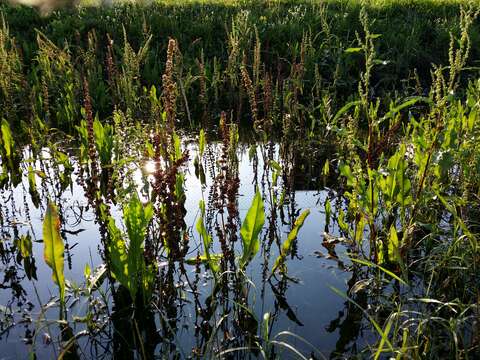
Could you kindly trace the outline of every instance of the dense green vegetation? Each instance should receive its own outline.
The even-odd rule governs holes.
[[[10,34],[15,40],[21,59],[22,73],[31,87],[42,72],[38,57],[39,52],[65,51],[70,60],[64,65],[72,68],[71,78],[73,95],[77,97],[81,92],[81,75],[87,73],[96,110],[105,115],[112,111],[115,101],[114,94],[108,94],[105,64],[111,56],[113,63],[127,60],[138,63],[126,64],[140,87],[159,86],[159,82],[164,71],[166,49],[169,37],[176,40],[181,51],[185,93],[192,102],[200,88],[196,76],[200,76],[199,61],[208,79],[205,90],[209,101],[214,96],[217,109],[234,109],[234,95],[220,99],[215,95],[224,90],[224,71],[228,72],[230,77],[238,77],[238,68],[245,54],[247,64],[252,64],[254,60],[254,43],[260,44],[260,62],[273,77],[288,77],[291,63],[303,57],[305,75],[302,86],[309,92],[315,88],[328,92],[335,99],[334,110],[338,110],[356,87],[364,64],[361,55],[345,52],[347,48],[357,47],[356,33],[363,30],[359,18],[360,2],[352,1],[320,3],[316,2],[254,2],[234,3],[213,2],[201,3],[156,3],[150,6],[125,5],[108,8],[89,7],[76,10],[56,12],[49,17],[42,17],[33,9],[22,7],[3,7],[2,13],[7,21]],[[379,63],[372,75],[372,86],[376,96],[381,97],[387,91],[396,91],[403,95],[411,95],[411,88],[419,82],[422,89],[429,88],[431,64],[448,65],[448,47],[451,33],[459,35],[459,12],[457,3],[449,1],[392,1],[388,2],[369,2],[368,11],[372,20],[369,25],[372,32],[381,36],[374,41]],[[476,60],[479,56],[478,24],[474,24],[471,33],[471,56],[466,66],[477,66]],[[148,49],[140,60],[128,55],[126,43],[136,54],[148,41]],[[24,86],[20,97],[31,91]],[[192,111],[197,111],[199,107],[191,105]],[[235,89],[228,89],[230,93],[236,93]]]
[[[59,357],[88,358],[99,356],[124,358],[245,357],[282,358],[287,354],[301,358],[477,358],[480,354],[480,246],[479,242],[480,168],[480,31],[478,4],[449,1],[350,1],[314,2],[161,2],[150,5],[124,5],[63,9],[43,18],[32,9],[2,5],[0,34],[1,186],[2,267],[10,271],[3,285],[19,303],[32,295],[23,290],[26,280],[36,285],[39,257],[32,249],[34,227],[30,221],[30,208],[42,215],[43,255],[59,295],[52,300],[39,298],[41,313],[26,316],[35,326],[30,351],[35,354],[38,331],[55,323],[60,331],[49,330]],[[304,188],[322,193],[321,209],[324,256],[352,278],[341,288],[330,288],[340,302],[345,301],[346,319],[334,348],[282,329],[272,334],[279,313],[300,324],[285,295],[289,285],[299,283],[288,271],[302,246],[300,236],[312,210],[296,207],[296,193]],[[69,224],[83,221],[82,212],[90,213],[96,225],[99,262],[86,267],[82,284],[67,279],[63,264],[77,261],[67,240]],[[183,347],[177,309],[191,306],[196,345]],[[269,288],[276,302],[275,312],[255,307],[255,288]],[[241,209],[241,184],[252,185],[249,208]],[[15,326],[13,310],[3,311],[2,334]],[[253,168],[249,177],[241,177],[241,157],[249,157]],[[76,187],[87,205],[67,207]],[[199,207],[187,208],[187,196],[196,191]],[[199,189],[187,187],[189,176],[197,178]],[[77,303],[83,304],[80,317],[71,315]],[[53,321],[48,309],[59,306],[59,315]],[[14,219],[26,213],[28,227]],[[196,213],[194,222],[186,224],[190,214]],[[210,286],[199,289],[204,277]]]

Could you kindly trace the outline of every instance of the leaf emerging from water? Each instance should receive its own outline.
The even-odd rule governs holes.
[[[265,219],[263,199],[258,189],[257,190],[255,196],[240,229],[240,233],[242,238],[243,248],[243,254],[240,263],[243,268],[255,255],[259,251],[260,243],[258,236],[263,227]]]
[[[114,219],[110,217],[108,223],[108,229],[110,237],[109,248],[109,257],[111,273],[117,281],[129,290],[132,299],[136,299],[136,295],[140,289],[147,298],[150,293],[151,285],[155,269],[146,265],[144,257],[144,244],[148,226],[153,216],[153,208],[151,203],[142,204],[136,192],[124,207],[123,216],[128,236],[128,249],[123,235],[116,225]]]
[[[1,127],[2,141],[5,152],[6,158],[10,158],[12,152],[13,144],[13,139],[9,124],[4,118],[1,123]]]
[[[201,213],[196,225],[196,230],[200,235],[202,239],[204,247],[204,255],[200,258],[204,258],[215,275],[219,271],[218,261],[212,258],[210,254],[210,247],[212,243],[212,237],[208,233],[204,224],[205,210],[205,204],[202,199],[199,204],[200,209]],[[195,262],[192,264],[196,264],[196,260]]]
[[[273,274],[278,268],[282,267],[288,254],[290,254],[294,241],[297,237],[299,231],[303,225],[305,220],[310,213],[310,209],[307,209],[299,216],[295,222],[293,227],[282,246],[280,255],[277,258],[272,269],[271,273]]]
[[[60,288],[60,298],[62,304],[64,301],[65,289],[64,266],[64,243],[60,233],[60,220],[56,206],[53,202],[49,202],[43,224],[44,257],[46,263],[52,270],[52,276],[54,283]]]

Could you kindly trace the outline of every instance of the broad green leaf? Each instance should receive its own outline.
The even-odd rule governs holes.
[[[110,217],[107,224],[109,236],[110,236],[108,248],[109,252],[110,269],[113,276],[121,284],[131,291],[131,287],[129,279],[128,260],[128,256],[126,248],[125,241],[123,240],[121,232],[116,225],[114,219]]]
[[[254,198],[241,227],[240,232],[242,238],[243,250],[243,254],[240,262],[242,268],[255,256],[255,254],[259,251],[260,243],[258,236],[263,227],[265,219],[263,200],[259,191],[258,187]]]
[[[398,263],[400,261],[399,248],[399,241],[396,229],[394,225],[392,224],[390,228],[389,240],[388,245],[388,255],[389,261]]]
[[[44,257],[46,263],[52,270],[52,276],[54,283],[60,288],[60,299],[63,304],[64,301],[65,289],[64,266],[64,243],[60,233],[60,220],[56,206],[53,202],[49,202],[43,224]]]
[[[354,177],[351,169],[349,165],[343,164],[342,164],[339,166],[340,170],[340,174],[346,178],[347,180],[347,186],[352,187],[354,187],[356,183],[356,181]]]
[[[35,207],[39,208],[38,207],[40,203],[40,196],[37,190],[36,180],[35,176],[36,174],[32,166],[30,164],[28,167],[28,176],[29,188],[29,192],[31,196],[31,199]]]
[[[115,279],[128,289],[133,300],[141,288],[145,297],[148,292],[153,281],[155,268],[152,266],[147,267],[144,258],[144,243],[148,226],[153,216],[153,208],[150,203],[143,205],[135,192],[129,202],[124,208],[123,214],[123,218],[127,231],[129,242],[128,248],[121,232],[117,227],[113,218],[110,217],[108,221],[108,229],[110,237],[109,246],[109,256],[111,272]]]
[[[199,140],[199,153],[200,157],[202,157],[204,152],[206,140],[205,139],[205,133],[203,129],[203,127],[200,131]]]
[[[330,224],[332,209],[331,204],[329,198],[327,198],[325,204],[325,222],[327,228]]]
[[[137,278],[141,276],[145,269],[144,252],[144,243],[147,231],[147,228],[153,216],[153,206],[149,203],[144,206],[140,201],[138,196],[135,192],[129,203],[125,206],[123,216],[129,239],[128,258],[128,269],[132,289],[137,289],[138,287]]]
[[[387,211],[398,204],[401,206],[401,210],[405,212],[405,207],[412,203],[411,190],[411,183],[407,176],[407,164],[405,160],[405,156],[406,148],[404,144],[402,144],[395,154],[388,160],[387,168],[388,174],[384,177],[380,176],[378,183],[382,191]]]
[[[80,122],[80,126],[75,126],[75,127],[79,134],[80,140],[80,154],[79,156],[81,161],[86,161],[88,158],[88,137],[87,124],[85,120],[81,120]]]
[[[35,172],[32,166],[30,164],[28,167],[28,174],[29,190],[36,193],[37,191],[35,175]]]
[[[355,243],[361,246],[363,242],[364,231],[366,224],[367,226],[368,221],[364,215],[360,215],[360,217],[357,223],[356,223],[354,239]]]
[[[387,259],[385,259],[384,242],[380,239],[379,241],[378,238],[376,242],[377,248],[377,261],[379,265],[383,264],[385,263]]]
[[[153,146],[151,142],[149,141],[147,141],[146,144],[146,152],[148,156],[148,157],[153,158],[155,155],[155,151]]]
[[[175,158],[172,160],[176,161],[180,159],[181,159],[182,155],[181,144],[181,140],[179,136],[174,132],[173,137],[174,144]]]
[[[339,226],[340,229],[345,233],[349,235],[351,235],[349,226],[345,220],[345,215],[344,211],[340,208],[338,211],[337,222]]]
[[[280,254],[277,258],[271,271],[272,275],[279,267],[282,267],[287,256],[290,254],[294,240],[297,238],[299,231],[303,225],[305,220],[310,213],[310,209],[307,209],[299,216],[295,222],[293,227],[282,246]]]
[[[135,192],[129,202],[125,207],[123,212],[123,216],[127,230],[128,235],[130,242],[130,251],[132,250],[132,246],[138,246],[142,248],[148,226],[153,216],[153,206],[149,203],[143,205]]]
[[[12,153],[13,145],[14,144],[12,135],[9,123],[4,119],[3,119],[1,123],[2,142],[5,152],[6,158],[10,158]]]
[[[185,180],[185,175],[182,173],[178,173],[176,174],[175,191],[175,195],[178,202],[181,202],[185,200],[185,192],[184,188]]]
[[[330,164],[328,159],[327,159],[324,164],[323,168],[322,169],[322,175],[324,176],[328,176],[330,172]]]
[[[95,138],[95,142],[99,155],[102,166],[108,166],[111,162],[113,146],[113,127],[108,124],[103,125],[96,116],[93,125],[94,134]]]
[[[252,160],[256,154],[257,150],[256,145],[254,144],[252,145],[251,145],[248,152],[249,156],[249,160]]]

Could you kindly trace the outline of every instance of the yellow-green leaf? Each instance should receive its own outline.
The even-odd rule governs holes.
[[[128,260],[128,256],[126,246],[120,230],[118,228],[115,223],[115,220],[111,217],[109,217],[108,222],[108,230],[110,238],[109,245],[108,244],[109,253],[110,269],[113,276],[119,282],[128,289],[131,290],[131,286],[129,277]]]
[[[197,257],[185,258],[185,263],[189,265],[196,265],[198,261],[202,264],[205,264],[211,267],[213,263],[214,265],[215,263],[216,268],[218,268],[218,263],[221,259],[224,256],[221,254],[209,254],[208,259],[206,255],[201,255]]]
[[[200,157],[203,156],[204,151],[205,147],[206,140],[205,135],[205,131],[204,133],[203,127],[200,131],[199,140],[199,153]]]
[[[12,152],[13,144],[13,138],[12,136],[10,127],[8,122],[4,119],[3,119],[1,123],[2,142],[5,152],[6,158],[10,158]]]
[[[15,240],[15,243],[19,250],[22,258],[27,258],[31,256],[32,254],[32,242],[31,237],[29,233],[26,234],[28,235],[23,235],[19,237],[19,238]]]
[[[60,293],[60,299],[63,304],[64,300],[65,290],[64,265],[64,243],[60,233],[60,220],[57,208],[55,204],[51,202],[49,202],[43,224],[44,257],[46,263],[52,270],[52,278],[55,284],[59,287]]]
[[[400,260],[399,247],[399,241],[396,229],[394,225],[392,224],[390,228],[390,232],[388,246],[388,255],[389,261],[394,262],[399,262]]]
[[[272,269],[272,274],[281,266],[284,264],[285,259],[291,251],[294,240],[297,238],[299,231],[303,225],[305,220],[310,213],[310,209],[307,209],[299,216],[295,222],[293,227],[282,246],[280,255],[277,258]]]

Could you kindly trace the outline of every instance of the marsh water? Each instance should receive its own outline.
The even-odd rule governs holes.
[[[147,314],[132,326],[121,319],[132,315],[112,298],[108,279],[103,280],[98,289],[87,292],[85,268],[89,268],[92,274],[103,269],[101,233],[94,210],[88,200],[78,160],[73,149],[45,148],[34,156],[28,146],[23,149],[23,158],[19,165],[18,180],[11,174],[1,191],[0,212],[2,237],[1,242],[1,334],[0,347],[2,359],[24,358],[34,353],[40,360],[62,356],[77,358],[193,357],[225,351],[224,357],[260,356],[253,348],[254,339],[267,327],[271,338],[281,343],[276,352],[285,358],[297,356],[294,349],[317,358],[355,353],[357,347],[362,348],[369,334],[363,330],[364,321],[361,311],[334,291],[347,292],[357,280],[351,269],[346,247],[341,241],[332,241],[339,231],[332,225],[326,227],[325,198],[334,196],[335,191],[309,172],[297,173],[290,186],[288,197],[275,211],[268,202],[269,194],[282,188],[284,180],[272,188],[264,156],[279,160],[279,144],[270,143],[268,152],[261,152],[262,145],[240,143],[237,149],[239,186],[237,195],[238,219],[244,219],[258,186],[265,201],[265,225],[261,234],[260,251],[245,270],[241,296],[234,291],[213,291],[213,276],[203,265],[178,264],[156,259],[160,278],[154,308],[146,310]],[[189,154],[189,161],[183,170],[185,175],[185,222],[189,238],[187,258],[193,258],[202,253],[201,241],[195,225],[199,215],[199,201],[204,199],[207,204],[207,227],[211,228],[217,215],[211,198],[215,166],[206,168],[203,184],[193,163],[198,149],[197,142],[185,136],[182,141]],[[67,283],[67,319],[59,320],[58,289],[52,279],[52,271],[43,260],[42,224],[48,200],[56,201],[61,217],[61,232],[65,245],[65,276]],[[289,272],[284,276],[270,276],[273,262],[299,214],[307,208],[310,212],[295,241],[294,249],[285,262]],[[146,195],[155,166],[150,158],[131,160],[129,178],[136,186],[126,189]],[[213,165],[217,162],[221,150],[218,141],[207,144],[207,156]],[[32,247],[30,256],[22,256],[18,239],[31,238]],[[75,340],[74,351],[64,352],[66,327]],[[145,343],[140,346],[131,343],[131,338],[136,331],[144,334]],[[121,210],[118,204],[110,209],[118,225],[122,229]],[[212,296],[217,298],[217,305],[208,317],[198,309],[210,307]],[[217,241],[213,241],[213,252],[222,252]],[[35,189],[32,189],[32,172],[35,177]],[[238,313],[238,308],[244,309],[243,315]]]

